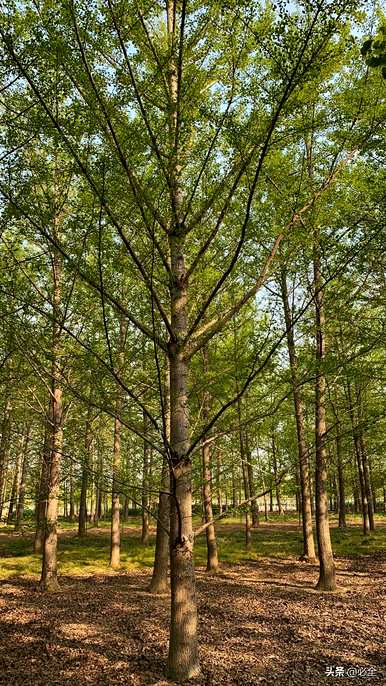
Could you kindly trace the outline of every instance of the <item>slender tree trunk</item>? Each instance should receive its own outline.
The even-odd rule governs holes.
[[[87,497],[90,463],[90,451],[92,439],[91,428],[91,409],[89,406],[85,429],[85,433],[84,448],[85,448],[82,469],[81,491],[80,498],[78,521],[78,536],[82,537],[86,535],[87,531]]]
[[[345,495],[345,488],[344,473],[340,434],[341,436],[341,426],[338,422],[337,428],[336,441],[338,480],[338,500],[339,522],[339,528],[346,528],[346,518]]]
[[[347,379],[347,392],[348,406],[352,430],[355,453],[358,471],[360,491],[361,501],[361,507],[363,527],[363,531],[364,535],[367,535],[369,530],[369,511],[367,494],[361,450],[359,429],[356,421],[352,397],[350,381]]]
[[[24,438],[23,451],[19,492],[16,514],[15,531],[21,531],[23,523],[25,499],[26,482],[28,466],[28,449],[30,440],[31,432],[31,426],[29,423],[26,428],[26,432]]]
[[[292,317],[289,302],[286,274],[282,270],[281,277],[281,289],[287,335],[287,344],[289,356],[297,433],[298,455],[299,459],[300,491],[302,515],[303,537],[303,559],[313,562],[316,560],[315,548],[313,532],[311,496],[310,474],[308,460],[308,452],[305,435],[304,412],[302,399],[298,379],[298,362],[296,352]]]
[[[314,232],[314,286],[316,345],[316,372],[315,395],[315,426],[316,468],[315,483],[316,493],[316,523],[320,570],[317,589],[327,591],[334,591],[336,587],[335,567],[331,542],[328,512],[327,472],[325,439],[326,433],[326,382],[322,366],[325,358],[325,343],[324,334],[325,320],[320,261],[320,244],[319,231],[315,227]]]
[[[142,491],[141,502],[142,500],[142,520],[141,541],[142,545],[148,545],[149,541],[149,480],[151,445],[144,439],[143,452],[143,468]],[[143,431],[145,436],[148,429],[148,424],[146,415],[144,413],[143,418]]]
[[[202,450],[203,497],[204,519],[206,523],[213,521],[212,494],[211,446],[204,441],[209,437],[205,436],[203,440],[204,442]],[[207,558],[206,572],[217,572],[219,565],[215,527],[214,522],[206,528]],[[203,421],[207,423],[210,413],[210,395],[205,389],[203,401]],[[209,359],[208,350],[205,346],[203,350],[203,365],[204,375],[207,375],[209,368]]]
[[[120,417],[123,406],[122,388],[117,386],[115,405],[114,437],[113,452],[113,471],[112,494],[111,527],[110,556],[110,567],[117,570],[120,566],[120,507],[119,480],[121,464],[121,424]],[[118,348],[118,373],[122,372],[124,364],[124,351],[126,332],[126,324],[122,315],[120,318],[120,324]]]
[[[52,412],[52,432],[50,444],[51,448],[48,469],[47,507],[45,517],[42,570],[40,584],[41,590],[57,591],[59,587],[57,576],[57,547],[58,541],[57,526],[60,480],[60,471],[63,436],[62,390],[60,380],[60,368],[61,328],[60,323],[61,315],[60,311],[61,299],[61,260],[58,251],[54,247],[52,256],[54,289],[53,304],[52,356],[52,370],[51,375],[52,381],[51,390]],[[55,216],[53,231],[54,238],[57,239],[57,219]]]
[[[0,522],[2,516],[4,500],[4,492],[8,462],[10,441],[11,423],[11,412],[12,408],[10,398],[6,400],[3,419],[1,430],[0,453]]]
[[[216,458],[216,479],[217,501],[219,513],[221,515],[223,508],[222,498],[221,481],[221,475],[222,461],[221,452],[217,449]]]
[[[168,347],[170,370],[171,418],[171,488],[170,533],[171,599],[171,616],[168,664],[168,676],[176,681],[185,681],[198,675],[200,671],[198,653],[197,624],[197,608],[193,551],[194,539],[192,520],[192,471],[191,458],[188,454],[189,444],[188,385],[189,364],[182,345],[188,331],[187,315],[188,299],[188,288],[185,263],[185,231],[182,206],[183,200],[180,175],[178,122],[179,96],[178,44],[179,28],[176,21],[178,5],[176,0],[167,0],[167,32],[170,55],[168,65],[170,154],[169,161],[170,197],[172,212],[172,227],[169,233],[171,320],[172,335]]]
[[[273,432],[271,438],[272,446],[273,466],[275,482],[277,482],[278,478],[277,457],[276,447],[276,443],[274,434]],[[283,511],[281,499],[281,491],[280,484],[276,483],[276,496],[278,508],[279,515],[283,515]]]
[[[21,465],[23,454],[23,437],[21,437],[16,462],[12,483],[12,487],[9,501],[9,505],[7,519],[7,524],[10,525],[12,521],[14,513],[15,507],[17,503],[19,492],[19,485],[20,479]]]
[[[50,399],[45,420],[45,430],[42,454],[40,478],[37,497],[37,503],[35,512],[36,516],[36,526],[34,542],[34,553],[41,553],[43,546],[45,531],[45,520],[47,507],[48,489],[48,483],[52,435],[52,400]]]

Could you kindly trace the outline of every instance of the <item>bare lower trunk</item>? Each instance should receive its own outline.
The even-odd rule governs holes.
[[[293,325],[293,318],[290,310],[286,275],[284,271],[281,272],[281,289],[287,335],[287,344],[289,356],[296,423],[298,451],[300,484],[300,495],[302,516],[303,538],[303,559],[314,562],[316,559],[312,519],[311,496],[310,475],[308,461],[308,451],[306,443],[303,404],[298,379],[298,364],[296,352]]]
[[[111,531],[110,550],[110,567],[114,569],[118,569],[120,565],[120,493],[119,481],[121,465],[121,424],[120,417],[123,405],[122,390],[119,385],[116,392],[115,409],[113,455],[113,461],[112,470],[113,474],[112,485]],[[126,325],[122,315],[120,321],[118,349],[118,373],[122,373],[124,364],[124,351],[126,332]]]
[[[142,545],[148,545],[149,539],[149,486],[150,456],[151,452],[151,448],[148,442],[145,439],[143,450],[143,470],[142,491],[142,495],[141,499],[142,503],[142,520],[141,541]],[[144,434],[146,437],[147,427],[147,418],[145,413],[143,419]]]
[[[328,513],[328,495],[327,488],[328,478],[327,473],[325,440],[326,432],[326,382],[322,366],[325,356],[325,348],[324,331],[325,321],[320,262],[320,247],[318,230],[314,229],[314,288],[315,310],[316,352],[315,414],[316,474],[315,478],[316,498],[316,524],[318,544],[320,572],[317,586],[318,590],[331,591],[336,590],[336,583],[335,568],[330,533]]]
[[[271,441],[272,449],[273,466],[274,476],[276,484],[276,498],[278,507],[278,511],[279,515],[283,515],[283,511],[281,499],[281,488],[279,483],[277,483],[278,479],[277,453],[276,448],[276,443],[274,434],[272,433]]]
[[[5,406],[3,420],[1,430],[0,453],[0,521],[3,513],[4,497],[4,490],[5,484],[10,442],[11,418],[11,400],[7,398]]]
[[[345,495],[345,491],[344,470],[343,465],[341,443],[340,434],[341,428],[339,423],[337,427],[336,444],[337,458],[338,480],[338,501],[339,523],[339,528],[346,528],[346,516]]]
[[[213,521],[212,494],[211,445],[205,441],[206,437],[205,435],[202,450],[203,499],[204,521],[207,523]],[[219,566],[215,526],[212,522],[206,529],[207,559],[206,571],[211,572],[216,572]],[[203,418],[204,422],[208,422],[210,411],[210,395],[205,389],[203,401]],[[203,348],[203,369],[205,375],[209,370],[209,359],[208,348]]]
[[[90,464],[90,448],[92,439],[90,421],[90,410],[89,408],[85,431],[85,439],[84,444],[85,450],[83,459],[81,489],[79,509],[78,522],[78,535],[81,537],[86,535],[87,531],[87,495]]]
[[[52,402],[50,401],[45,422],[45,430],[41,466],[40,478],[37,497],[36,510],[36,526],[34,542],[34,553],[41,553],[43,546],[45,527],[45,520],[47,505],[47,495],[50,459],[52,435]]]
[[[16,462],[12,483],[12,487],[9,501],[9,505],[7,519],[7,525],[11,524],[13,518],[15,507],[17,503],[19,491],[20,474],[21,468],[22,457],[23,439],[21,439]]]
[[[27,425],[26,431],[24,439],[23,452],[20,481],[18,502],[17,504],[15,528],[16,531],[20,531],[22,529],[23,523],[25,499],[26,482],[28,466],[28,450],[31,433],[31,426]]]
[[[169,586],[168,576],[169,558],[169,530],[170,508],[170,499],[168,494],[170,485],[169,467],[166,458],[163,464],[161,480],[161,488],[159,496],[156,537],[155,553],[153,571],[149,589],[151,593],[158,594],[167,593]]]
[[[47,506],[45,520],[45,533],[43,549],[43,558],[42,571],[40,585],[41,590],[52,591],[57,591],[59,587],[57,576],[57,546],[58,540],[57,525],[59,494],[60,478],[60,468],[63,437],[62,424],[62,391],[57,383],[56,376],[54,377],[53,400],[53,421],[52,448],[49,461],[48,480]]]
[[[185,681],[198,675],[200,671],[198,653],[197,626],[197,607],[193,553],[194,537],[192,523],[192,488],[191,461],[187,454],[189,445],[188,386],[188,365],[176,343],[170,342],[169,349],[171,408],[171,458],[172,464],[171,485],[170,536],[171,596],[171,616],[168,664],[168,676],[177,681]],[[178,341],[183,339],[187,329],[187,295],[185,279],[184,243],[177,233],[170,237],[170,250],[173,279],[171,290],[171,310],[173,330]],[[169,14],[169,22],[174,21]]]
[[[113,468],[112,500],[111,521],[110,561],[110,566],[114,569],[118,569],[120,565],[120,501],[119,488],[117,482],[119,474],[120,464],[121,430],[121,421],[116,416],[114,424]],[[120,408],[120,402],[117,398],[116,405],[117,415]]]

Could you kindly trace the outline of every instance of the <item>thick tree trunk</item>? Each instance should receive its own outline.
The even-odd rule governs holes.
[[[296,423],[299,465],[300,485],[300,492],[302,516],[303,538],[303,559],[313,562],[316,560],[312,518],[310,474],[308,460],[308,451],[306,443],[303,404],[298,379],[298,362],[296,352],[292,316],[290,310],[286,274],[282,270],[281,277],[281,289],[287,336],[287,343],[290,365]]]
[[[194,539],[192,520],[192,490],[191,459],[187,455],[189,444],[188,389],[188,365],[178,343],[186,336],[187,326],[187,294],[185,276],[184,241],[176,231],[170,238],[170,250],[173,279],[171,287],[171,317],[173,330],[178,342],[170,341],[169,348],[171,406],[171,460],[172,464],[171,477],[170,542],[171,588],[171,617],[168,668],[168,676],[177,681],[185,681],[198,675],[200,671],[198,653],[197,626],[197,609],[193,553]],[[169,2],[169,13],[174,4]],[[169,24],[174,19],[169,15]]]

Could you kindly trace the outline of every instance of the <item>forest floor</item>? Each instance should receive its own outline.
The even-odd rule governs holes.
[[[299,562],[300,532],[295,520],[263,523],[253,534],[252,551],[243,550],[243,530],[239,522],[218,526],[222,562],[221,571],[215,576],[206,574],[203,567],[204,541],[199,542],[196,562],[200,626],[200,648],[203,676],[191,682],[200,686],[253,686],[258,683],[285,686],[317,686],[327,684],[386,684],[385,635],[386,619],[386,528],[384,520],[379,522],[375,534],[365,540],[357,523],[343,532],[333,529],[339,590],[333,594],[320,594],[313,589],[318,575],[317,566]],[[108,545],[108,528],[91,529],[86,539],[80,541],[73,530],[68,528],[62,532],[60,551],[61,591],[53,595],[42,594],[36,590],[39,559],[31,553],[32,539],[30,535],[17,536],[5,527],[0,530],[0,683],[15,686],[110,686],[122,684],[129,686],[165,686],[170,683],[163,677],[168,640],[169,596],[154,597],[147,591],[151,572],[152,544],[145,549],[139,545],[139,531],[135,520],[124,531],[123,569],[119,572],[109,572],[105,561]]]

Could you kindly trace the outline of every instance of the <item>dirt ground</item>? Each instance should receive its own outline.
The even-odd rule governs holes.
[[[201,686],[252,686],[256,684],[321,686],[325,684],[386,684],[385,636],[386,618],[386,552],[354,560],[337,560],[340,591],[335,594],[320,594],[313,590],[318,569],[291,558],[287,560],[268,558],[236,565],[223,565],[221,573],[213,577],[197,569],[200,625],[200,650],[203,673],[194,683]],[[87,577],[61,577],[61,593],[46,596],[36,590],[36,582],[26,578],[17,578],[0,583],[0,683],[15,686],[107,686],[122,684],[129,686],[161,686],[170,683],[163,677],[167,650],[169,607],[168,597],[154,597],[147,592],[150,572],[144,571]]]

